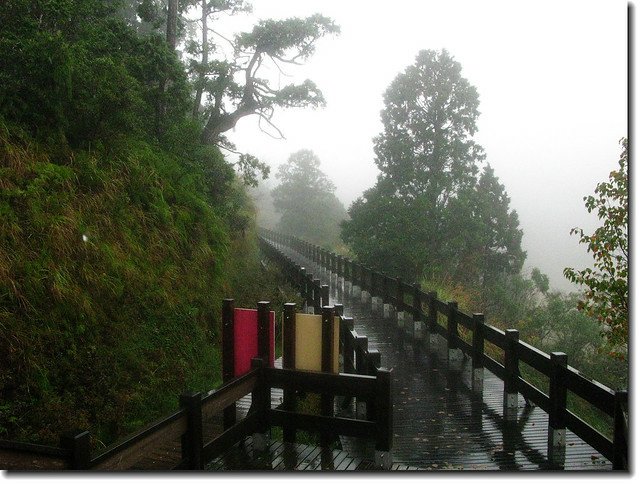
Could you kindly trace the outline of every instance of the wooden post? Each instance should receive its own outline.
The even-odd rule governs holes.
[[[187,413],[187,430],[182,437],[182,458],[188,460],[188,468],[194,470],[202,470],[204,467],[202,452],[203,448],[203,440],[202,403],[202,395],[198,392],[191,392],[180,395],[179,400],[180,406],[186,409]]]
[[[368,353],[368,337],[358,335],[355,340],[355,373],[361,375],[367,375],[368,373],[367,363],[365,360],[365,354]],[[363,419],[366,417],[366,401],[361,399],[356,399],[356,418]]]
[[[83,431],[79,432],[73,432],[62,435],[60,439],[60,446],[71,451],[68,460],[68,469],[73,470],[86,470],[89,468],[90,460],[90,433],[87,431]]]
[[[458,338],[458,326],[457,317],[458,307],[458,303],[454,301],[448,302],[447,327],[447,339],[448,357],[449,361],[455,358],[456,351],[455,351],[458,346],[457,342]]]
[[[368,351],[367,356],[367,360],[366,364],[367,368],[367,374],[374,377],[377,373],[377,369],[381,367],[381,355],[379,351],[375,349]],[[367,402],[366,415],[367,413],[367,420],[372,421],[376,421],[377,410],[376,407],[376,399],[374,398]]]
[[[413,288],[413,333],[414,339],[419,340],[423,338],[422,329],[422,307],[421,298],[420,291],[421,293],[421,288],[419,283],[414,283]]]
[[[625,414],[628,407],[628,391],[616,391],[615,395],[614,418],[614,432],[613,445],[614,449],[613,462],[613,470],[628,470],[628,422]]]
[[[223,384],[233,379],[235,375],[234,362],[234,299],[224,299],[222,311],[222,360]],[[224,409],[223,414],[223,426],[225,430],[236,424],[236,404],[234,403]]]
[[[361,297],[361,301],[364,305],[369,302],[370,292],[371,289],[369,281],[369,276],[371,273],[370,267],[362,266],[362,279],[361,290],[362,288]]]
[[[404,301],[404,296],[401,277],[396,279],[396,295],[395,299],[396,303],[396,310],[398,326],[403,328],[404,324],[404,313],[403,309]]]
[[[321,314],[321,292],[320,279],[313,279],[313,298],[314,314]]]
[[[360,292],[361,288],[360,277],[361,272],[360,270],[360,266],[354,262],[351,267],[352,267],[352,297],[356,298],[360,297]]]
[[[306,296],[305,305],[307,309],[312,306],[314,302],[313,293],[313,273],[307,273],[306,277],[305,286]]]
[[[505,345],[504,352],[505,372],[503,402],[503,411],[504,417],[508,420],[517,420],[518,396],[519,360],[518,350],[519,338],[519,331],[514,329],[507,329],[505,332]]]
[[[263,360],[265,366],[269,366],[270,356],[270,312],[270,301],[260,301],[257,308],[258,322],[258,357]]]
[[[268,429],[269,429],[268,414],[270,407],[270,390],[267,386],[263,371],[265,365],[263,360],[259,358],[253,358],[251,362],[252,369],[260,369],[257,385],[252,393],[252,406],[258,414],[258,422],[256,430],[253,434],[253,440],[254,448],[258,451],[263,451],[267,449],[269,444]]]
[[[376,397],[375,401],[377,428],[377,432],[374,463],[378,467],[390,471],[392,464],[393,420],[392,385],[391,371],[386,369],[378,369],[376,373]]]
[[[305,299],[306,301],[306,267],[302,266],[299,271],[299,280],[300,294],[304,301]]]
[[[321,286],[321,305],[322,307],[327,306],[329,305],[330,289],[329,285],[326,285],[326,284]]]
[[[429,298],[428,307],[428,321],[429,333],[432,335],[437,333],[436,327],[438,314],[436,305],[437,301],[437,291],[432,291],[428,293]]]
[[[389,278],[383,274],[382,279],[382,291],[383,313],[383,318],[389,318],[391,315],[391,300],[389,292]]]
[[[567,393],[566,381],[567,355],[561,352],[554,352],[550,354],[549,397],[548,445],[550,450],[554,450],[559,447],[564,447],[566,443],[566,415]]]
[[[285,303],[283,315],[284,322],[283,343],[283,368],[288,369],[295,369],[295,351],[296,353],[295,340],[296,331],[295,322],[295,313],[296,307],[295,303]],[[287,390],[283,390],[283,404],[284,410],[291,411],[295,411],[296,405],[296,398],[295,391]],[[295,442],[296,438],[296,428],[286,424],[283,428],[283,442]]]
[[[346,317],[342,319],[345,329],[344,349],[343,353],[344,361],[344,373],[355,373],[354,356],[354,342],[351,336],[351,331],[353,331],[354,325],[354,319],[350,317]]]
[[[472,348],[472,390],[481,393],[483,390],[483,382],[484,372],[483,361],[484,349],[485,327],[485,319],[484,314],[478,313],[474,313],[472,317],[472,327],[473,331]]]
[[[321,365],[322,371],[332,373],[333,371],[334,349],[333,340],[335,319],[335,315],[333,306],[324,306],[322,309],[322,342]],[[323,393],[321,396],[321,415],[332,417],[334,406],[334,394]],[[320,438],[320,447],[328,447],[333,439],[331,433],[322,431]]]
[[[334,304],[334,308],[336,316],[343,316],[344,314],[344,305],[342,304]]]

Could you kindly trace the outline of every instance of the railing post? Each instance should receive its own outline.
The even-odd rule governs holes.
[[[313,279],[313,298],[314,314],[318,315],[321,314],[321,306],[322,308],[321,299],[321,290],[320,279]]]
[[[370,290],[369,279],[368,275],[372,272],[367,266],[362,266],[361,273],[362,274],[361,279],[361,302],[366,305],[369,301],[370,295]]]
[[[368,367],[367,375],[374,376],[377,374],[377,370],[381,367],[381,355],[379,351],[375,349],[367,351],[367,360],[366,364]],[[376,421],[376,402],[375,397],[367,402],[367,406],[366,410],[367,420],[372,421]]]
[[[269,367],[270,357],[270,301],[260,301],[257,306],[258,326],[258,357],[262,359],[265,365]]]
[[[508,420],[517,420],[518,399],[519,357],[518,353],[519,337],[519,331],[514,329],[507,329],[505,332],[505,345],[504,352],[505,372],[503,402],[503,411],[504,417]]]
[[[472,327],[473,331],[472,348],[472,390],[476,392],[482,393],[483,389],[484,369],[483,361],[485,333],[485,318],[484,314],[478,313],[474,313],[472,317]]]
[[[551,352],[550,357],[549,396],[548,444],[548,452],[549,458],[553,461],[558,461],[558,451],[562,454],[566,444],[566,416],[567,394],[566,380],[567,358],[567,354],[560,352]]]
[[[351,331],[353,330],[354,326],[353,318],[349,317],[345,317],[342,321],[343,321],[345,327],[344,352],[343,350],[344,366],[344,373],[354,373],[356,369],[354,364],[355,360],[354,353],[354,349],[355,343],[352,338]]]
[[[628,422],[625,416],[625,411],[628,407],[628,391],[616,391],[615,395],[614,418],[614,432],[613,445],[614,449],[613,460],[613,470],[628,470]]]
[[[393,427],[392,379],[390,370],[379,368],[376,373],[376,393],[375,402],[377,427],[377,431],[374,464],[379,468],[390,470],[392,465]]]
[[[432,336],[437,334],[437,320],[438,316],[437,305],[437,291],[432,291],[428,293],[429,298],[428,307],[428,319],[427,324],[428,326],[429,338],[427,342],[430,346]]]
[[[383,312],[383,318],[389,318],[391,315],[391,300],[389,292],[389,278],[383,274],[382,281],[382,290]]]
[[[327,306],[329,305],[330,289],[329,285],[326,285],[326,284],[321,286],[321,305],[322,307]]]
[[[397,320],[398,327],[403,328],[404,326],[404,313],[403,309],[404,301],[404,295],[401,278],[397,277],[396,280],[396,294],[395,298],[396,304],[395,303],[396,308]]]
[[[311,307],[313,307],[314,303],[313,290],[313,273],[307,273],[305,283],[305,294],[306,292],[305,301],[305,308],[306,312],[309,312]]]
[[[368,351],[368,337],[357,335],[355,342],[355,370],[356,374],[364,375],[368,375],[368,368],[366,368],[366,362],[364,356]],[[366,402],[361,399],[356,399],[356,418],[363,419],[366,417]]]
[[[361,275],[361,265],[354,263],[352,265],[352,297],[357,298],[361,297],[361,281],[360,283]]]
[[[421,287],[419,283],[414,283],[413,288],[413,333],[414,339],[419,340],[423,339],[422,324],[422,307],[420,291],[421,293]]]
[[[187,431],[182,436],[182,458],[188,460],[188,468],[194,470],[202,470],[204,467],[202,452],[203,448],[203,434],[202,411],[201,407],[202,403],[202,395],[198,392],[191,392],[180,395],[179,400],[180,406],[186,409],[187,413]]]
[[[223,383],[227,382],[234,378],[235,374],[234,365],[234,299],[223,299],[222,318],[222,361]],[[223,414],[223,426],[225,430],[236,424],[236,404],[234,403],[224,409]]]
[[[270,407],[270,392],[265,380],[264,373],[265,364],[263,360],[259,358],[252,358],[251,363],[252,369],[259,369],[258,382],[252,394],[252,406],[258,414],[258,420],[257,427],[252,437],[254,448],[258,451],[263,451],[268,448],[269,442],[268,430],[269,426],[268,418],[268,414]]]
[[[336,316],[343,316],[344,314],[344,305],[339,303],[338,304],[334,304],[334,308]]]
[[[295,303],[284,303],[283,320],[283,368],[288,369],[295,369],[295,351],[296,353],[295,340],[296,331],[295,324],[295,313],[296,307]],[[295,391],[285,389],[283,392],[283,406],[285,411],[295,411],[296,405],[296,400]],[[296,438],[296,429],[290,425],[283,425],[283,442],[295,442]]]
[[[335,315],[333,306],[324,306],[322,309],[322,337],[321,368],[323,372],[333,373],[334,350],[333,337],[334,335]],[[325,416],[333,417],[334,401],[334,394],[323,393],[321,396],[321,414]],[[332,433],[326,431],[322,431],[320,437],[320,447],[328,447],[333,439]]]
[[[70,450],[70,454],[67,465],[70,470],[85,470],[89,469],[90,459],[90,433],[87,431],[83,431],[79,432],[73,432],[62,435],[60,439],[60,446]]]
[[[306,269],[305,267],[301,267],[299,273],[299,280],[300,294],[302,298],[306,301]]]
[[[456,358],[456,349],[458,346],[457,342],[458,338],[458,324],[457,319],[458,307],[458,303],[454,301],[448,302],[447,327],[447,337],[448,359],[450,361]]]

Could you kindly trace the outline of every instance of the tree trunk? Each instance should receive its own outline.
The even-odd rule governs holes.
[[[201,102],[204,89],[205,79],[208,61],[208,26],[207,22],[208,14],[207,0],[202,0],[202,15],[201,19],[202,35],[202,53],[201,62],[198,79],[196,83],[196,89],[195,100],[192,114],[194,118],[197,116],[201,106]]]
[[[167,27],[167,32],[166,37],[167,43],[172,50],[175,50],[177,41],[177,14],[178,0],[168,0]]]

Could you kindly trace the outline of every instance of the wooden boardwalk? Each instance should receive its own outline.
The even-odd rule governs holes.
[[[381,312],[371,310],[371,303],[364,304],[344,293],[342,285],[338,286],[317,266],[288,249],[280,247],[282,251],[302,265],[331,288],[331,303],[343,303],[345,315],[353,317],[356,331],[368,337],[369,348],[378,349],[382,356],[382,365],[394,370],[394,463],[420,469],[483,470],[612,470],[612,463],[567,429],[565,455],[553,461],[547,455],[547,429],[548,415],[539,408],[527,406],[520,394],[517,421],[508,421],[503,418],[503,382],[488,370],[484,369],[484,389],[481,397],[470,390],[470,361],[462,357],[450,362],[447,356],[446,342],[438,336],[433,336],[430,344],[415,340],[392,319],[382,317]],[[343,438],[343,448],[353,457],[370,458],[372,446]]]

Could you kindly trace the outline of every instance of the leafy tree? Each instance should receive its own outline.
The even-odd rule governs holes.
[[[606,337],[613,350],[612,355],[622,358],[626,358],[626,348],[628,341],[628,184],[628,160],[627,139],[623,138],[621,142],[622,149],[618,164],[619,168],[610,173],[609,180],[598,184],[594,194],[584,198],[586,208],[589,213],[595,211],[603,224],[590,235],[585,233],[583,229],[573,228],[570,233],[580,235],[580,243],[587,244],[587,251],[592,253],[594,258],[594,268],[586,268],[579,271],[572,268],[566,268],[563,273],[570,281],[587,286],[587,290],[577,306],[579,310],[596,318],[603,325]]]
[[[281,215],[278,225],[278,230],[295,235],[320,245],[331,246],[335,245],[339,239],[339,224],[346,216],[346,211],[335,195],[335,186],[320,169],[320,159],[310,150],[301,150],[292,154],[286,163],[280,166],[276,176],[280,180],[280,184],[272,191],[274,207]]]
[[[506,270],[512,273],[519,271],[525,256],[519,245],[522,234],[518,227],[517,215],[508,209],[509,199],[490,167],[478,178],[479,168],[485,157],[482,149],[472,138],[475,133],[479,102],[477,91],[461,74],[461,67],[446,50],[439,52],[426,50],[419,53],[414,64],[396,77],[383,96],[385,107],[381,113],[383,132],[374,139],[375,162],[381,172],[375,187],[365,192],[349,209],[350,220],[343,224],[342,237],[361,261],[371,266],[408,279],[450,277],[457,279],[484,281],[493,273]]]
[[[503,185],[499,181],[490,165],[486,165],[475,186],[465,188],[450,202],[449,217],[447,232],[449,258],[456,264],[453,269],[455,279],[464,281],[469,285],[479,284],[484,287],[501,274],[519,274],[527,254],[521,249],[522,231],[519,227],[518,214],[509,208],[510,200]]]
[[[233,13],[250,10],[248,4],[240,0],[217,0],[201,3],[200,28],[202,39],[188,41],[187,50],[192,57],[190,67],[196,87],[196,103],[192,111],[201,113],[204,124],[202,139],[205,143],[228,144],[222,134],[233,128],[241,118],[255,114],[282,138],[282,132],[271,122],[276,108],[307,107],[316,107],[324,105],[324,98],[321,92],[311,80],[306,80],[299,84],[291,84],[281,87],[274,87],[262,74],[266,63],[274,65],[281,71],[284,65],[298,65],[309,58],[315,51],[317,41],[325,35],[339,32],[339,28],[330,18],[317,14],[304,19],[292,18],[281,20],[262,20],[249,32],[240,33],[230,39],[223,36],[210,24],[220,12]],[[231,50],[225,49],[208,36],[211,32]],[[208,96],[204,106],[200,105],[203,92]],[[211,54],[220,52],[217,58],[211,58]]]
[[[103,2],[96,0],[61,0],[57,2],[17,0],[0,6],[0,23],[3,33],[0,37],[0,115],[17,122],[42,137],[62,135],[73,146],[109,141],[124,134],[155,137],[158,121],[157,117],[158,99],[164,99],[165,129],[170,129],[170,124],[181,121],[189,100],[186,75],[182,66],[161,35],[140,36],[124,22],[117,8],[118,2]],[[164,91],[160,88],[163,79],[172,80]]]

